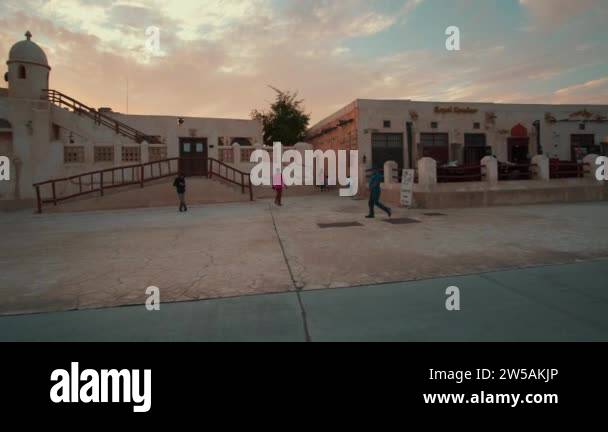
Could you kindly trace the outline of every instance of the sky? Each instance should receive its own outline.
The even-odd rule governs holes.
[[[212,117],[248,118],[252,109],[266,109],[275,96],[271,86],[284,90],[297,91],[312,119],[312,124],[358,98],[439,101],[608,104],[608,0],[165,0],[0,0],[0,53],[7,59],[10,47],[30,29],[34,40],[45,50],[51,66],[50,86],[91,106],[108,106],[126,113],[128,87],[128,113]],[[460,51],[447,51],[445,31],[451,25],[460,29]]]

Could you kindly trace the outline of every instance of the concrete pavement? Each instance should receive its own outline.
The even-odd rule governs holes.
[[[143,305],[101,309],[0,317],[0,341],[346,341],[608,341],[608,259],[585,262],[398,283],[247,296],[232,298],[161,304],[161,311],[147,311]],[[447,311],[445,307],[447,286],[456,286],[460,289],[461,311]]]
[[[96,308],[145,303],[145,287],[159,286],[163,302],[183,301],[341,287],[435,278],[551,264],[562,264],[608,257],[608,203],[569,204],[444,210],[440,216],[427,215],[428,211],[395,209],[394,218],[411,218],[419,223],[391,225],[380,214],[376,220],[365,219],[367,203],[326,193],[307,197],[287,197],[284,207],[277,208],[269,201],[193,206],[189,212],[180,214],[173,208],[163,208],[35,215],[27,212],[0,213],[1,242],[0,257],[0,315]],[[322,228],[319,224],[356,222],[357,226]]]

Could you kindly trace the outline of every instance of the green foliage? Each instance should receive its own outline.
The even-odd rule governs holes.
[[[253,110],[250,118],[260,121],[263,127],[263,140],[266,145],[271,145],[275,142],[280,142],[286,146],[290,146],[304,140],[310,119],[310,115],[304,112],[302,104],[304,100],[297,99],[297,93],[292,93],[288,91],[284,91],[271,87],[277,94],[275,100],[271,105],[269,111],[263,111]]]

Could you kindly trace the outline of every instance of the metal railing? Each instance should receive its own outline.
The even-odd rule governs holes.
[[[585,164],[576,162],[556,160],[551,160],[549,164],[550,178],[554,179],[565,178],[580,178],[584,177],[585,171]]]
[[[92,171],[62,178],[47,180],[33,185],[36,190],[37,208],[38,213],[42,213],[43,205],[51,203],[55,206],[60,202],[70,199],[99,192],[102,197],[105,190],[139,184],[143,189],[144,183],[176,175],[179,170],[179,158],[170,158],[141,164],[121,166],[102,170]],[[47,196],[43,196],[44,191],[50,192]],[[64,189],[66,193],[61,193],[59,189]]]
[[[253,201],[253,193],[250,174],[239,170],[223,162],[213,158],[208,158],[209,167],[208,170],[208,177],[211,178],[214,176],[219,178],[227,182],[240,186],[243,194],[247,188],[249,192],[250,200]]]
[[[470,166],[444,167],[437,167],[437,182],[440,183],[463,182],[482,181],[484,176],[481,165],[472,165]]]
[[[511,163],[506,163],[498,162],[498,176],[499,180],[531,180],[534,176],[534,170],[537,166],[536,164],[526,163],[521,164]]]
[[[77,100],[58,91],[50,89],[43,89],[43,96],[55,105],[61,108],[67,108],[72,110],[76,115],[84,115],[92,119],[96,124],[105,126],[115,131],[115,133],[122,135],[138,143],[145,141],[151,144],[156,144],[160,143],[159,137],[148,135],[95,109],[88,106]]]

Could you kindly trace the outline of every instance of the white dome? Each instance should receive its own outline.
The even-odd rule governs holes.
[[[27,39],[18,42],[11,47],[9,54],[9,58],[7,63],[15,62],[32,63],[48,67],[48,61],[45,53],[38,45],[30,40],[31,34],[29,31],[25,34]]]

